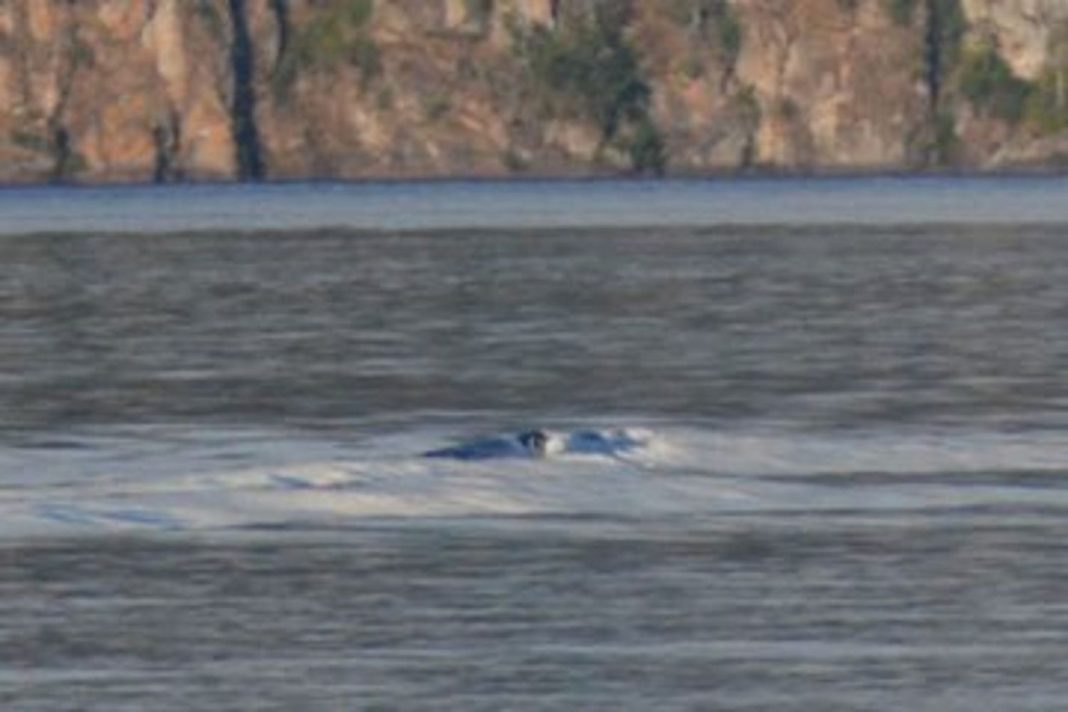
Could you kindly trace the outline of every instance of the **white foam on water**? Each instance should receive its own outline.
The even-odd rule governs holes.
[[[1068,442],[1057,432],[1004,433],[943,431],[894,433],[865,432],[834,434],[787,433],[764,430],[740,432],[677,429],[651,443],[648,453],[660,466],[687,469],[709,469],[720,474],[788,477],[792,475],[878,473],[899,475],[1027,470],[1059,470],[1068,466]]]
[[[1004,434],[983,433],[855,434],[819,435],[765,431],[734,432],[679,428],[627,431],[644,446],[616,454],[560,454],[544,459],[505,458],[469,462],[423,457],[420,453],[446,443],[440,433],[416,432],[380,438],[343,457],[298,462],[299,441],[273,451],[289,453],[283,462],[205,468],[203,462],[184,470],[179,451],[171,471],[138,478],[136,463],[119,466],[110,475],[56,482],[42,476],[40,486],[29,486],[29,476],[0,481],[0,539],[155,532],[165,533],[270,528],[352,527],[368,522],[463,518],[603,517],[624,519],[724,514],[846,510],[922,512],[940,508],[996,506],[1068,506],[1068,488],[1058,484],[1068,458],[1068,444],[1054,433]],[[1031,477],[1026,483],[1015,483],[1012,472]],[[7,452],[4,463],[19,459]]]

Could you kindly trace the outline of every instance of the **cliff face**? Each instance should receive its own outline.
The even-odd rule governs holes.
[[[611,173],[630,171],[693,173],[747,170],[843,170],[1057,166],[1068,153],[1068,4],[1056,0],[619,0],[8,0],[0,0],[0,181],[158,181],[190,179]]]
[[[145,180],[181,175],[200,178],[233,176],[234,153],[229,121],[229,30],[220,16],[185,0],[114,0],[102,2],[71,3],[48,0],[25,0],[0,3],[0,142],[0,179],[33,181],[74,177],[105,180]]]

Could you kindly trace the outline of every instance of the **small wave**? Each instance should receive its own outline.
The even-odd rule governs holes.
[[[416,432],[383,438],[339,459],[246,466],[140,478],[127,471],[78,483],[67,479],[59,486],[28,486],[25,479],[13,489],[0,489],[0,538],[143,532],[163,533],[238,530],[290,526],[355,526],[368,522],[497,517],[529,522],[532,517],[625,519],[755,513],[834,511],[877,512],[1001,506],[1068,506],[1068,487],[1062,482],[1068,447],[1057,434],[958,433],[825,435],[667,428],[603,431],[641,445],[614,451],[566,449],[549,457],[470,460],[422,457],[444,439],[441,433]],[[298,440],[284,448],[289,454],[301,450]]]

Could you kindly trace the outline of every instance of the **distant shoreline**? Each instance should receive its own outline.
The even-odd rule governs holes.
[[[712,172],[680,172],[657,176],[617,173],[531,173],[527,174],[373,175],[354,177],[319,176],[266,178],[257,180],[214,178],[155,181],[0,181],[0,191],[59,188],[64,189],[150,188],[169,187],[330,185],[339,186],[384,185],[483,184],[641,183],[658,184],[683,183],[731,183],[812,181],[816,182],[859,181],[887,179],[901,180],[948,179],[969,181],[1031,179],[1068,179],[1068,167],[1042,167],[984,170],[944,169],[918,170],[900,169],[833,169],[795,170],[787,168]]]

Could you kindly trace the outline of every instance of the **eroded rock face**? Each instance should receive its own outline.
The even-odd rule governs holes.
[[[1064,133],[1007,121],[971,104],[955,87],[955,66],[932,67],[931,6],[955,7],[968,24],[964,43],[991,42],[1020,79],[1038,83],[1057,59],[1054,39],[1068,27],[1068,4],[1057,0],[915,0],[893,13],[891,0],[669,0],[653,3],[622,0],[83,0],[8,0],[0,3],[0,181],[135,181],[197,179],[391,176],[615,173],[662,153],[674,173],[700,173],[745,170],[867,170],[915,168],[947,163],[978,168],[1057,162],[1065,144]],[[560,38],[597,18],[638,56],[637,78],[651,90],[644,114],[628,103],[618,119],[605,119],[603,106],[580,96],[556,96],[522,48],[532,35]]]
[[[137,181],[169,177],[227,177],[233,174],[233,148],[224,89],[228,69],[225,25],[216,34],[205,20],[210,4],[193,11],[193,4],[174,0],[102,0],[80,3],[22,1],[0,5],[5,33],[4,51],[0,56],[0,102],[7,109],[0,114],[0,178],[7,180],[75,179]]]
[[[1051,36],[1068,20],[1068,4],[1062,0],[961,0],[964,9],[973,27],[974,32],[991,37],[1016,74],[1026,79],[1036,79],[1043,69],[1049,56]]]
[[[910,26],[901,26],[888,15],[879,1],[844,3],[839,0],[799,0],[787,4],[771,0],[758,0],[738,5],[745,33],[737,72],[739,80],[754,86],[764,117],[758,134],[759,160],[771,165],[842,168],[876,168],[888,165],[906,165],[909,161],[909,141],[924,121],[927,101],[921,79],[923,54],[920,35]]]

